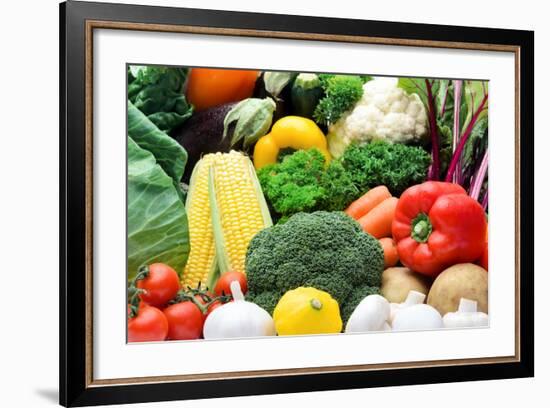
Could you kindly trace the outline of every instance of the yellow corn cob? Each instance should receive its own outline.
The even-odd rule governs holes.
[[[186,201],[186,207],[188,219],[190,242],[190,254],[184,269],[182,285],[187,286],[196,287],[199,282],[203,285],[207,285],[209,281],[216,275],[217,266],[209,200],[209,191],[208,186],[209,174],[209,170],[215,158],[215,154],[207,154],[196,165],[193,170],[189,185],[189,189]]]
[[[228,153],[217,153],[209,173],[209,187],[212,221],[217,258],[220,274],[230,270],[245,272],[244,268],[246,252],[250,241],[256,233],[272,224],[272,220],[253,166],[248,157],[235,151]]]

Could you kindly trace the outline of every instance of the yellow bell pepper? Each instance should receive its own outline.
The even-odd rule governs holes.
[[[280,149],[287,148],[292,148],[298,150],[303,150],[312,148],[316,148],[325,156],[327,164],[330,161],[331,157],[327,147],[327,142],[325,136],[319,127],[311,120],[303,117],[295,116],[287,116],[278,120],[273,126],[270,133],[260,138],[255,146],[254,153],[254,165],[257,170],[266,165],[276,163]]]
[[[337,301],[330,296],[327,292],[310,287],[301,287],[287,292],[282,296],[274,310],[273,317],[275,324],[276,330],[279,335],[296,335],[315,334],[340,333],[342,329],[342,321]]]

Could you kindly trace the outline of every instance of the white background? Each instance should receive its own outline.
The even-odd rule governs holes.
[[[57,401],[58,361],[58,287],[58,124],[58,15],[57,0],[28,1],[2,3],[0,86],[1,137],[0,158],[2,189],[0,204],[0,251],[3,263],[0,284],[0,405],[10,407],[32,407],[55,406]],[[227,408],[314,404],[318,407],[332,407],[343,403],[401,405],[435,407],[443,403],[448,407],[494,405],[513,406],[532,402],[534,407],[546,405],[534,401],[544,395],[544,386],[550,382],[550,368],[547,344],[550,340],[550,330],[547,323],[545,289],[550,283],[544,258],[540,255],[536,260],[536,308],[541,312],[536,315],[537,370],[535,379],[495,381],[271,396],[234,398],[216,402]],[[536,72],[550,73],[549,57],[547,51],[550,34],[543,2],[524,0],[518,9],[518,2],[484,2],[464,0],[446,5],[439,1],[401,1],[369,3],[352,0],[333,2],[280,0],[269,2],[251,2],[232,0],[229,7],[224,0],[198,0],[194,1],[147,1],[151,4],[176,4],[195,7],[361,18],[370,19],[530,29],[536,30]],[[544,211],[550,197],[547,192],[546,152],[550,149],[545,121],[549,89],[544,77],[540,77],[536,86],[537,146],[537,209]],[[546,242],[545,230],[550,227],[548,218],[541,214],[536,223],[536,254],[544,254]],[[194,401],[143,405],[165,407],[199,407],[213,402]]]

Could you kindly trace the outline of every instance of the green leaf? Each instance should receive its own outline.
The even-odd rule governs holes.
[[[409,94],[417,94],[425,105],[426,109],[428,109],[428,94],[426,86],[426,78],[416,78],[400,77],[398,80],[398,87],[403,89]],[[432,83],[432,96],[433,94],[436,101],[440,92],[440,88],[445,87],[445,80],[430,80]]]
[[[250,98],[244,100],[240,102],[228,112],[224,119],[224,126],[223,139],[227,136],[230,126],[234,125],[234,129],[231,138],[231,147],[244,138],[243,146],[245,149],[252,145],[261,137],[267,134],[271,126],[274,112],[276,108],[276,103],[269,97],[264,99]]]
[[[174,128],[180,125],[192,115],[192,107],[187,101],[183,92],[188,70],[183,68],[144,66],[130,66],[128,70],[128,99],[152,121],[160,130],[169,132]]]
[[[179,183],[183,174],[187,160],[187,153],[183,147],[176,141],[156,127],[155,124],[128,100],[128,135],[143,149],[147,150],[153,154],[158,164],[162,167],[166,174],[172,178],[175,183]]]
[[[463,130],[467,125],[472,117],[474,113],[480,105],[485,95],[488,91],[488,81],[468,81],[464,81],[464,94],[463,98],[465,99],[466,107],[466,112]],[[488,113],[488,109],[484,109],[478,118],[478,120],[486,117]],[[486,104],[486,108],[489,106]]]
[[[446,125],[444,120],[438,120],[437,124],[438,128],[439,142],[439,148],[440,170],[439,179],[444,178],[446,174],[452,157],[453,149],[453,141],[452,128]]]
[[[463,167],[467,173],[470,169],[475,169],[481,160],[488,146],[488,118],[485,116],[478,120],[474,126],[470,135],[465,145],[462,154],[462,158],[464,163]]]
[[[278,98],[283,89],[297,76],[297,73],[291,72],[277,72],[265,71],[263,77],[266,91],[270,93],[274,98]]]
[[[188,223],[184,205],[178,194],[172,180],[157,163],[152,153],[140,147],[128,136],[127,223],[127,257],[128,279],[132,279],[142,265],[146,265],[156,262],[161,262],[170,266],[180,273],[185,265],[189,252],[189,242]]]

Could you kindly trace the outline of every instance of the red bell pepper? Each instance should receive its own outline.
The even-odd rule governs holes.
[[[487,224],[485,213],[482,207],[477,201],[470,197],[460,185],[446,182],[429,181],[418,185],[413,186],[404,191],[399,200],[392,225],[392,233],[397,246],[399,257],[403,264],[414,271],[430,276],[435,277],[446,268],[456,263],[475,262],[483,254]]]
[[[484,249],[481,257],[478,261],[478,264],[482,267],[487,271],[488,271],[488,244],[486,241],[484,244]]]
[[[487,271],[488,271],[488,229],[486,232],[484,244],[484,249],[480,259],[479,259],[477,263]]]

